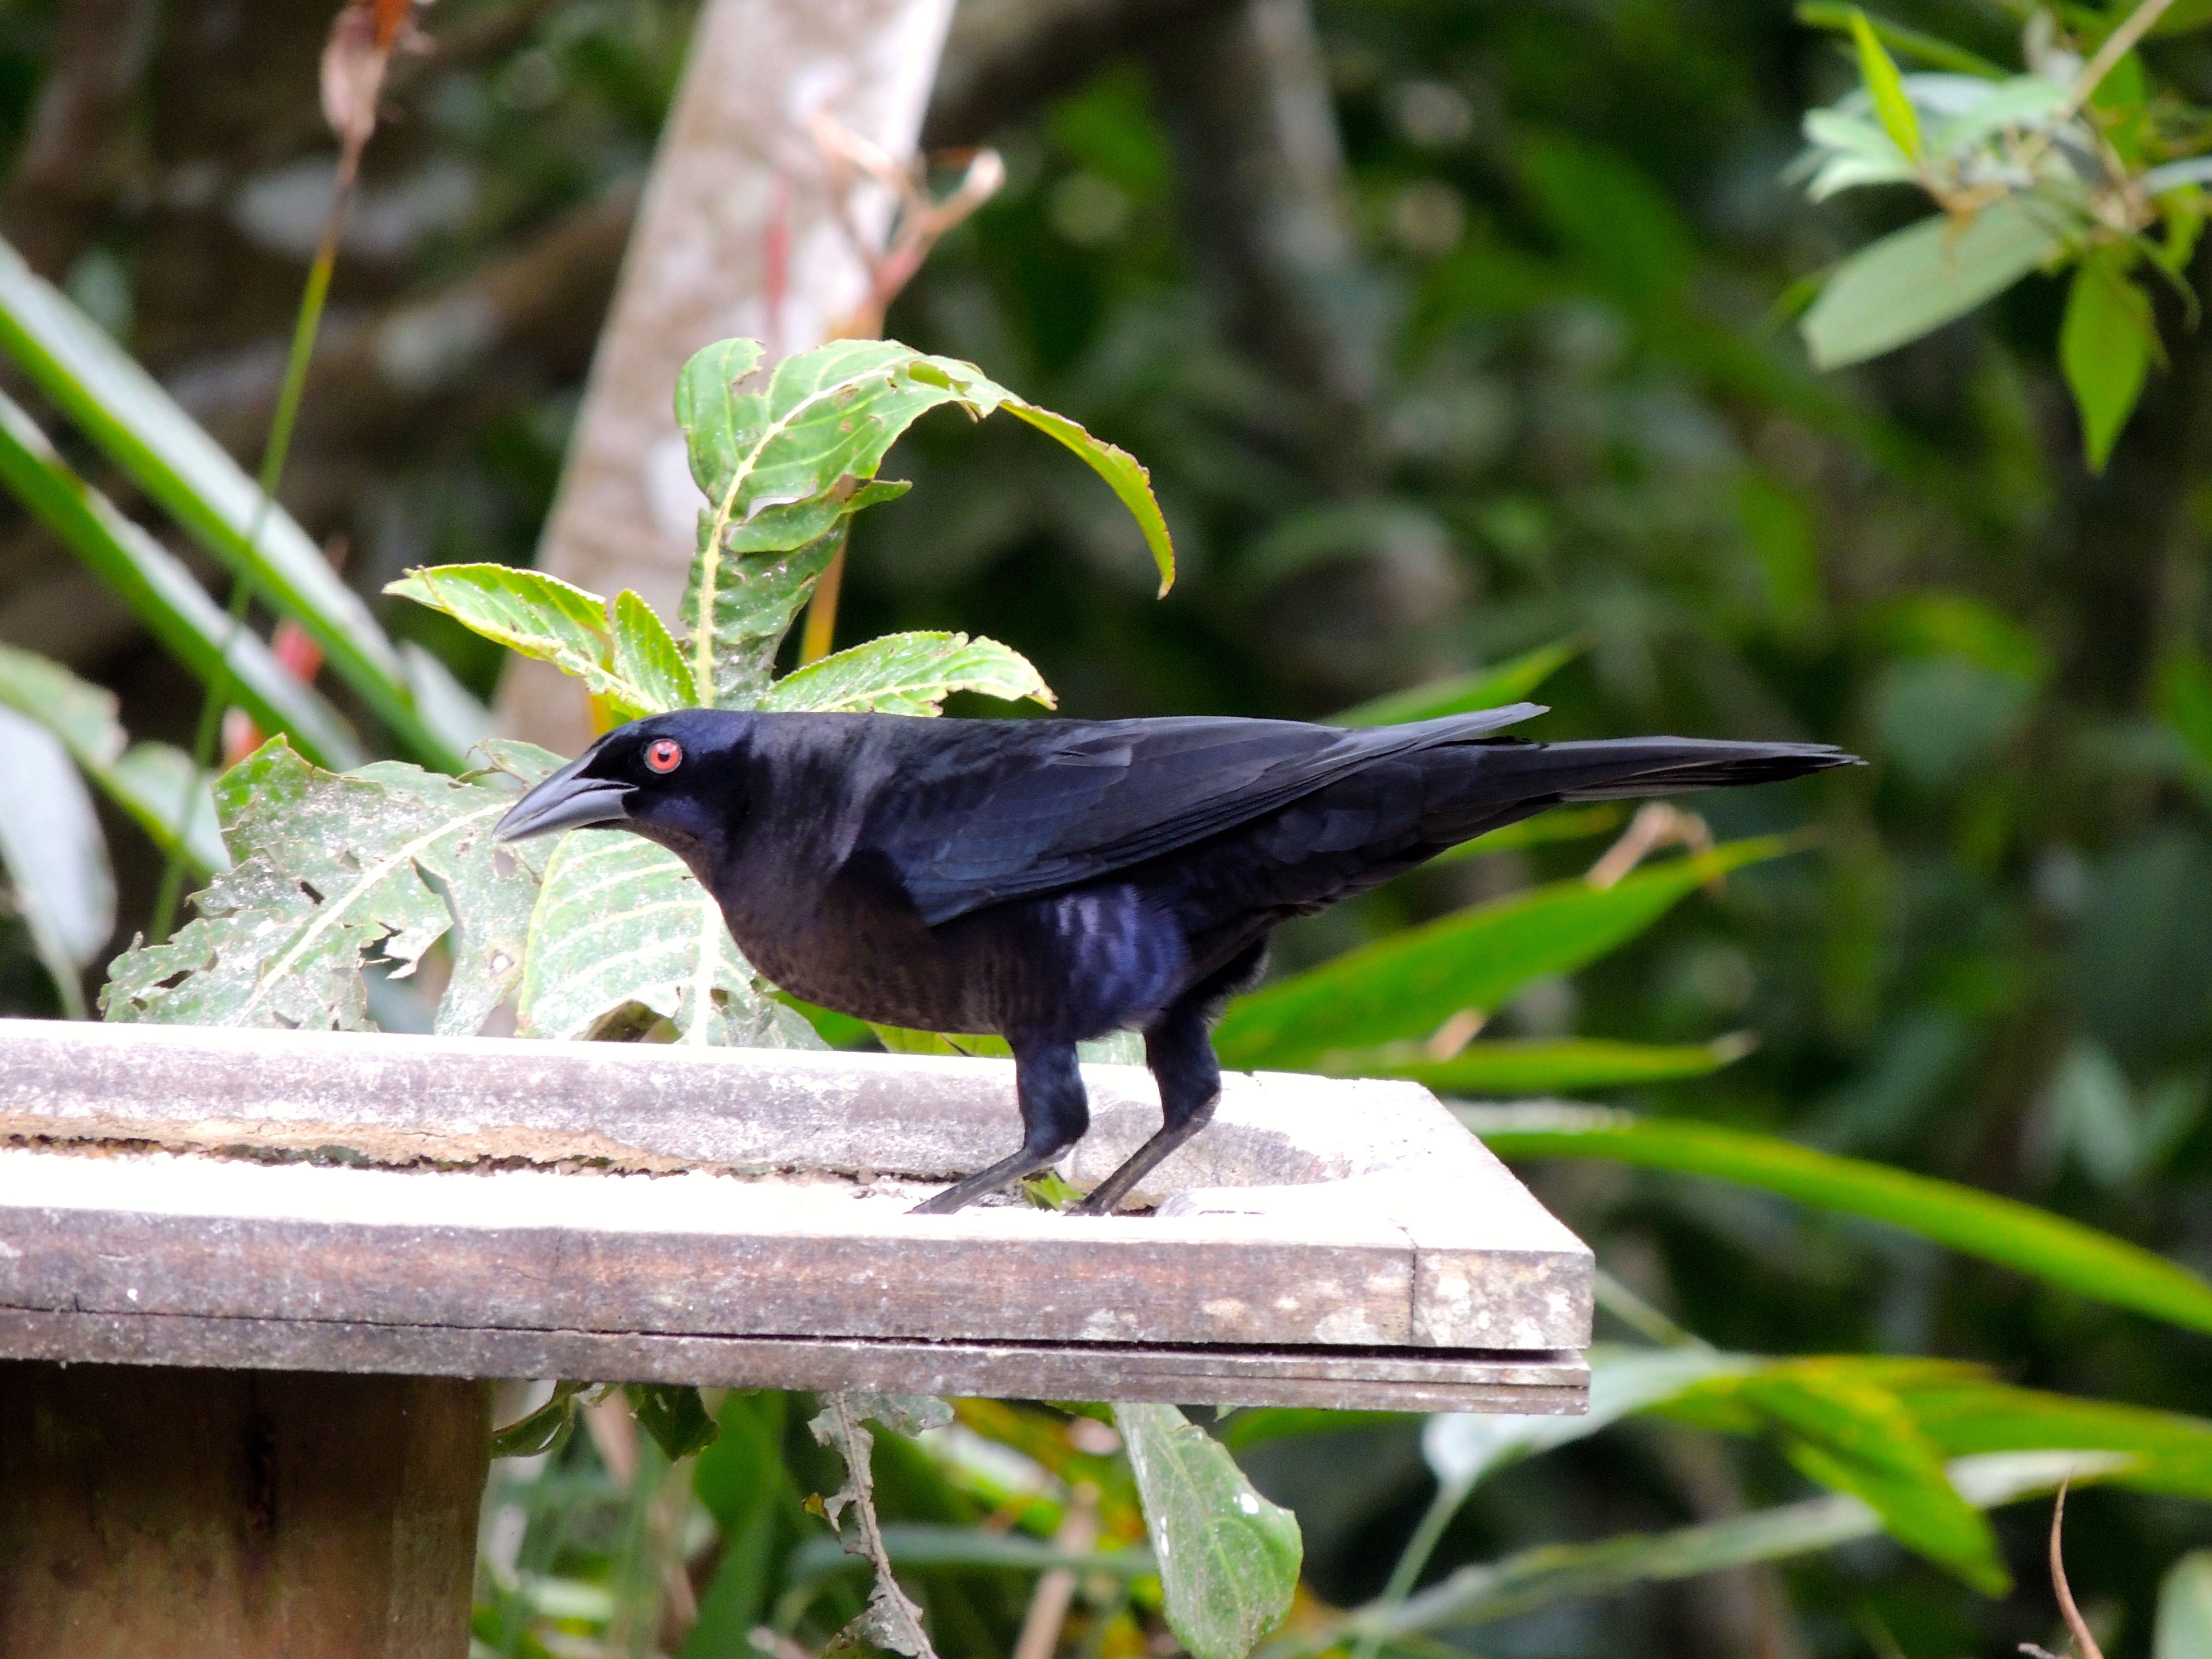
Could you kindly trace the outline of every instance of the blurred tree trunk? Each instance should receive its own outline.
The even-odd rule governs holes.
[[[694,548],[698,504],[671,405],[677,374],[691,352],[720,337],[751,335],[779,356],[820,343],[860,305],[870,281],[858,237],[881,241],[894,203],[874,185],[845,191],[809,129],[819,112],[896,156],[913,151],[949,18],[951,0],[708,0],[649,179],[537,564],[540,569],[600,593],[633,587],[672,621]],[[544,665],[516,660],[505,671],[498,706],[507,730],[560,751],[574,752],[591,739],[591,721],[580,687]]]

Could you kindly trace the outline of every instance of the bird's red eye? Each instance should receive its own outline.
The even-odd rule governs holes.
[[[653,741],[646,750],[645,757],[648,768],[657,774],[665,774],[674,771],[684,758],[681,745],[674,740],[665,738]]]

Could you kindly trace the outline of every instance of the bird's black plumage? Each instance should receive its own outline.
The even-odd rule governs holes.
[[[1257,975],[1270,930],[1388,879],[1464,841],[1562,802],[1642,797],[1789,778],[1855,760],[1829,746],[1655,738],[1542,744],[1496,734],[1542,710],[1525,704],[1409,725],[1359,729],[1237,719],[981,721],[875,715],[678,711],[622,726],[529,793],[500,826],[507,840],[575,826],[627,829],[680,855],[720,903],[734,939],[757,968],[793,994],[868,1020],[927,1030],[1000,1033],[1015,1050],[1024,1146],[923,1206],[947,1211],[1058,1158],[1088,1127],[1073,1045],[1122,1029],[1140,1030],[1163,1096],[1163,1130],[1090,1196],[1088,1208],[1112,1210],[1145,1173],[1210,1117],[1219,1082],[1207,1029],[1225,999]]]

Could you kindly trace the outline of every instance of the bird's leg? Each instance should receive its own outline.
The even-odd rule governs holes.
[[[1089,1110],[1073,1042],[1058,1042],[1039,1044],[1015,1043],[1018,1097],[1025,1136],[1021,1150],[915,1206],[912,1213],[945,1214],[1048,1166],[1078,1142],[1089,1126]]]
[[[1142,1177],[1210,1121],[1218,1100],[1220,1071],[1210,1042],[1206,1006],[1178,1002],[1146,1035],[1146,1064],[1158,1082],[1163,1106],[1163,1127],[1071,1210],[1072,1214],[1111,1215]]]

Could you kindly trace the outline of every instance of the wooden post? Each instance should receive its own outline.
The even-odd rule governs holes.
[[[489,1384],[456,1379],[198,1370],[0,1361],[0,1659],[161,1659],[188,1654],[215,1659],[465,1659],[478,1508],[489,1460]]]

